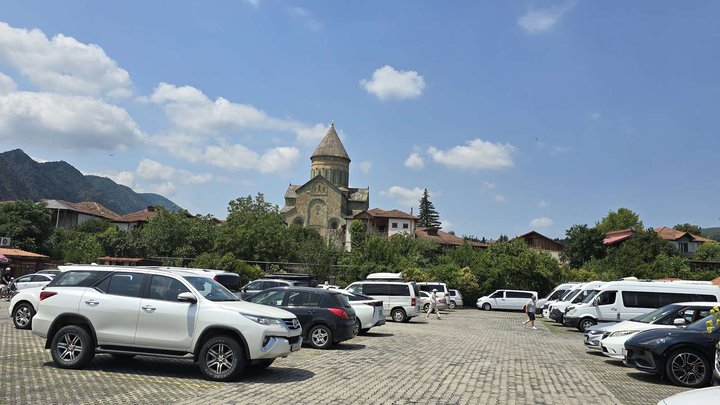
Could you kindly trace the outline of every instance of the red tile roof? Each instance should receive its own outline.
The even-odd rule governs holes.
[[[623,241],[631,238],[634,234],[634,230],[630,228],[616,231],[612,231],[605,233],[605,238],[602,243],[606,245],[611,245],[616,244]]]
[[[149,220],[158,216],[158,212],[153,208],[152,209],[146,208],[146,209],[125,215],[122,218],[123,222],[148,222]]]
[[[48,256],[43,255],[18,249],[4,248],[0,248],[0,254],[10,258],[16,257],[21,258],[48,258]]]
[[[678,240],[687,234],[693,239],[693,241],[702,243],[707,242],[712,240],[710,239],[689,233],[690,232],[679,231],[672,228],[665,227],[655,228],[655,231],[661,238],[672,241]]]
[[[471,247],[481,248],[488,247],[489,244],[471,241],[465,241],[464,239],[452,234],[437,229],[435,234],[435,228],[417,228],[415,231],[415,236],[420,239],[431,240],[439,244],[449,246],[460,246],[467,242]]]

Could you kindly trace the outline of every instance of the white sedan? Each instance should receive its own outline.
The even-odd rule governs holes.
[[[13,321],[14,326],[18,329],[30,329],[32,319],[36,312],[39,301],[39,296],[42,289],[37,287],[35,288],[29,288],[19,291],[11,300],[8,309],[8,311]]]
[[[51,274],[36,274],[38,273],[22,276],[14,280],[14,282],[18,291],[21,290],[30,288],[43,287],[49,283],[55,277]]]
[[[338,291],[347,297],[350,304],[356,314],[356,324],[354,330],[354,335],[363,334],[367,333],[372,327],[384,325],[386,321],[383,312],[383,301],[374,299],[371,297],[360,294],[355,294],[343,289],[336,289],[329,287],[334,291]],[[322,284],[320,287],[325,288]]]

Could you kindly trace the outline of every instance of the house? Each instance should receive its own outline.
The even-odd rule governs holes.
[[[144,258],[128,258],[116,257],[104,256],[98,258],[99,264],[108,265],[135,266],[160,266],[164,263],[160,260]]]
[[[350,223],[355,220],[362,221],[368,234],[377,234],[388,237],[398,234],[406,234],[414,236],[416,225],[418,218],[411,213],[409,214],[399,210],[385,210],[378,208],[366,210],[361,210],[349,215],[345,218],[346,222]],[[345,228],[345,249],[351,252],[351,238],[349,226]]]
[[[626,229],[607,232],[605,235],[605,239],[603,240],[603,244],[609,246],[614,246],[619,244],[626,240],[627,240],[633,237],[635,232],[633,229],[630,228]]]
[[[3,256],[10,260],[10,264],[3,264],[4,268],[10,266],[13,270],[13,277],[17,278],[23,275],[37,272],[52,264],[48,256],[13,248],[0,248],[0,257]]]
[[[539,233],[536,231],[531,231],[514,238],[511,240],[521,239],[525,241],[529,248],[536,251],[548,253],[554,258],[559,261],[560,259],[560,253],[565,247],[559,242]]]
[[[658,236],[673,243],[684,256],[692,256],[700,245],[711,240],[711,239],[689,233],[690,232],[679,231],[672,228],[664,227],[654,229]]]
[[[100,219],[108,221],[122,230],[128,230],[141,227],[158,214],[154,206],[148,206],[143,210],[122,216],[98,203],[94,202],[86,202],[74,203],[62,200],[54,200],[48,199],[44,201],[48,208],[52,210],[52,220],[56,228],[68,228],[85,222],[92,219]]]
[[[441,231],[439,227],[420,227],[415,229],[415,236],[420,239],[429,240],[433,241],[445,247],[456,247],[461,246],[466,243],[473,248],[478,249],[486,248],[490,245],[484,243],[466,240],[451,233]]]

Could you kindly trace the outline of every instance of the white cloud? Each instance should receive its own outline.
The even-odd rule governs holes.
[[[323,138],[327,132],[328,126],[322,123],[318,123],[313,126],[309,127],[305,126],[297,126],[292,128],[292,130],[296,135],[298,143],[308,146],[314,146],[318,144]]]
[[[495,202],[506,202],[506,198],[503,194],[499,193],[496,189],[496,184],[492,182],[486,181],[481,181],[481,190],[486,193],[492,196]]]
[[[413,169],[417,169],[415,170],[422,169],[424,166],[424,160],[422,156],[418,153],[411,153],[405,161],[404,163],[406,167]]]
[[[259,8],[261,1],[262,0],[243,0],[254,8]]]
[[[541,208],[545,208],[549,206],[550,205],[547,201],[543,200],[541,200],[538,205]]]
[[[125,97],[131,94],[131,83],[128,72],[118,66],[114,60],[107,56],[99,45],[82,43],[73,38],[59,34],[50,39],[39,29],[30,30],[14,28],[6,23],[0,22],[0,61],[16,69],[31,82],[45,90],[67,94],[90,95],[107,95],[113,97]]]
[[[368,174],[372,166],[372,163],[368,161],[364,161],[359,164],[360,171],[361,170],[364,174]]]
[[[316,19],[312,12],[306,9],[301,7],[294,6],[288,8],[289,13],[294,17],[302,21],[305,27],[310,30],[316,32],[322,30],[322,23]]]
[[[445,231],[449,231],[451,226],[453,226],[453,223],[447,220],[441,220],[441,224],[440,225]]]
[[[16,92],[16,84],[12,78],[0,72],[0,95]]]
[[[554,221],[551,219],[547,217],[540,217],[532,220],[531,219],[530,226],[533,227],[548,227],[553,225]]]
[[[300,157],[300,152],[297,148],[291,147],[275,147],[277,148],[267,149],[261,157],[259,163],[258,161],[259,170],[264,173],[277,173],[279,174],[288,173]]]
[[[570,1],[561,6],[538,10],[530,10],[524,15],[518,19],[517,23],[528,32],[532,34],[536,34],[550,30],[563,16],[575,6],[576,1]]]
[[[159,194],[163,196],[173,196],[176,191],[175,185],[171,182],[166,182],[158,184],[154,184],[143,189],[139,192],[147,192]]]
[[[515,166],[512,157],[515,149],[511,144],[492,143],[479,139],[475,139],[468,142],[463,146],[456,146],[445,151],[437,149],[433,146],[428,148],[428,153],[435,162],[443,164],[450,167],[473,170],[497,170],[509,168]]]
[[[136,123],[124,109],[107,103],[97,98],[46,93],[16,92],[0,96],[0,140],[62,150],[123,150],[145,138]]]
[[[497,193],[492,195],[495,202],[506,202],[506,199],[504,195]]]
[[[95,176],[105,177],[110,179],[116,183],[126,186],[132,189],[135,187],[135,176],[133,172],[129,171],[122,171],[108,170],[94,173]]]
[[[424,78],[415,71],[398,71],[390,66],[386,65],[374,71],[371,80],[363,79],[360,82],[361,86],[369,93],[376,95],[380,100],[393,99],[405,99],[419,97],[422,93],[425,86]]]
[[[182,182],[188,184],[202,184],[207,183],[213,180],[214,176],[210,173],[201,173],[203,174],[194,173],[190,171],[182,169],[178,171],[178,179]]]
[[[170,181],[175,175],[175,169],[172,167],[164,165],[156,161],[148,159],[142,159],[139,163],[136,172],[138,177],[145,180],[154,181]]]
[[[418,205],[421,198],[425,190],[417,187],[410,189],[399,186],[392,186],[386,191],[381,191],[380,194],[386,196],[390,197],[394,199],[401,204],[408,206],[414,207]],[[428,191],[429,196],[435,196],[440,195],[439,193]]]

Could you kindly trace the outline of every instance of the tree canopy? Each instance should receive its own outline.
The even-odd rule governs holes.
[[[51,220],[51,211],[47,209],[45,203],[38,203],[27,200],[22,201],[6,202],[0,203],[0,237],[10,237],[12,245],[28,251],[38,251],[43,244],[48,240],[52,233],[54,225]]]
[[[424,189],[424,191],[419,203],[419,214],[418,227],[440,227],[441,223],[439,219],[439,215],[429,197],[428,189]]]
[[[687,223],[683,224],[678,224],[673,227],[676,230],[684,232],[688,232],[694,235],[698,235],[698,236],[702,235],[702,229],[700,226]]]
[[[626,229],[632,229],[636,231],[643,231],[643,224],[638,214],[626,208],[620,208],[616,211],[611,211],[597,223],[595,227],[602,233],[604,234],[608,232]]]

